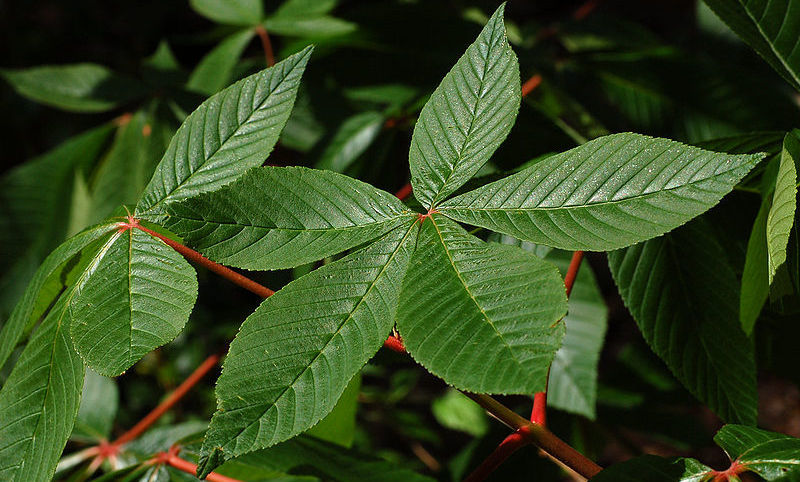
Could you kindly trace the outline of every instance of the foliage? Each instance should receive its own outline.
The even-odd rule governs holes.
[[[583,4],[569,21],[540,24],[513,4],[460,6],[387,1],[354,6],[332,1],[288,0],[277,6],[257,0],[191,0],[188,5],[207,22],[201,42],[215,41],[188,73],[165,41],[132,72],[88,62],[1,70],[14,94],[51,108],[86,115],[118,115],[9,170],[0,181],[2,263],[0,307],[0,479],[7,480],[97,480],[228,480],[411,480],[483,478],[519,448],[532,443],[578,474],[593,480],[734,480],[747,471],[769,481],[800,478],[800,439],[759,428],[759,382],[782,374],[798,357],[776,339],[796,339],[800,297],[800,242],[797,203],[800,136],[796,90],[800,90],[800,3],[792,0],[709,0],[697,10],[703,47],[672,45],[616,11],[591,13],[597,2]],[[700,404],[725,423],[713,439],[729,458],[730,468],[718,471],[686,453],[711,441],[692,417]],[[633,430],[681,449],[683,457],[613,457],[613,445],[636,446],[626,434]],[[196,396],[190,416],[164,417],[218,361],[220,350],[226,353],[214,392]],[[133,423],[157,396],[139,377],[176,378],[209,357],[146,417]],[[535,396],[530,422],[489,395]],[[211,279],[208,270],[265,298],[258,306]],[[482,409],[516,430],[480,465],[499,433]],[[549,419],[566,443],[545,427],[545,401],[558,411]],[[730,51],[746,60],[748,70],[729,63]],[[525,474],[510,463],[499,478]],[[447,457],[446,468],[422,444]],[[394,67],[407,54],[414,69]],[[763,65],[745,49],[747,44],[767,62]],[[249,57],[257,38],[264,53]],[[502,398],[516,409],[520,398]],[[114,438],[123,423],[133,427]]]

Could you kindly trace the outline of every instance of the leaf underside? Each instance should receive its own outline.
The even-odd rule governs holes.
[[[535,243],[568,250],[604,251],[621,248],[668,232],[714,206],[761,159],[761,155],[732,155],[707,151],[669,140],[628,133],[602,137],[563,153],[552,156],[518,173],[448,200],[438,209],[444,214],[459,221],[483,227]]]
[[[726,261],[726,254],[708,226],[700,219],[670,234],[608,254],[610,269],[624,301],[631,312],[647,342],[689,391],[726,421],[754,425],[756,420],[757,406],[755,367],[752,343],[745,336],[738,323],[738,285],[735,274]]]
[[[426,207],[434,206],[465,183],[488,161],[490,156],[506,137],[514,123],[521,101],[519,69],[517,59],[507,41],[503,19],[504,5],[501,5],[490,19],[476,40],[444,78],[422,110],[413,132],[409,158],[414,196]]]
[[[235,182],[217,191],[171,205],[165,225],[184,238],[185,242],[213,260],[235,267],[260,270],[289,268],[322,259],[376,238],[410,219],[413,215],[397,198],[368,184],[340,174],[299,167],[264,167],[251,170]]]
[[[487,243],[469,235],[457,224],[438,214],[434,214],[423,222],[415,251],[403,287],[397,318],[398,329],[411,356],[431,372],[457,388],[478,393],[531,393],[543,390],[546,383],[547,370],[564,335],[564,323],[557,323],[566,312],[566,298],[563,282],[554,266],[516,247]]]
[[[382,345],[393,325],[398,296],[410,255],[416,223],[410,222],[384,235],[372,244],[294,281],[266,300],[243,324],[239,333],[232,343],[216,388],[218,406],[203,445],[199,474],[207,474],[225,460],[284,441],[313,426],[333,408],[350,380]]]

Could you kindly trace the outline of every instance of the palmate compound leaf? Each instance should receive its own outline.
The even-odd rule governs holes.
[[[98,252],[77,283],[70,303],[71,333],[75,348],[94,371],[107,376],[120,375],[148,352],[173,340],[183,328],[194,305],[197,295],[197,282],[194,270],[182,256],[158,239],[136,228],[121,230],[113,234]]]
[[[169,206],[165,225],[183,238],[185,242],[213,260],[235,267],[262,270],[294,267],[332,255],[371,240],[407,221],[413,215],[397,198],[368,184],[338,173],[298,167],[263,167],[252,169],[235,182],[218,190]]]
[[[623,133],[602,137],[563,153],[552,156],[520,172],[451,199],[438,208],[444,214],[456,220],[486,228],[532,242],[568,250],[602,251],[616,249],[658,236],[677,227],[712,207],[764,156],[757,154],[732,155],[707,151],[673,141],[630,133]]]
[[[311,46],[271,67],[238,82],[209,98],[186,119],[176,133],[136,207],[136,217],[157,221],[163,217],[165,204],[215,190],[239,177],[247,169],[261,164],[273,148],[291,112],[301,77],[312,51]]]
[[[763,199],[748,241],[746,257],[742,277],[740,304],[740,320],[745,333],[750,334],[768,296],[777,268],[787,260],[787,246],[794,221],[797,198],[797,176],[796,167],[800,162],[800,131],[795,130],[785,135],[781,155],[770,162],[778,165],[776,170],[767,169],[762,189]]]
[[[44,261],[38,269],[28,285],[24,294],[0,332],[0,368],[3,367],[16,346],[63,291],[69,288],[64,271],[65,266],[78,255],[85,248],[96,242],[115,229],[115,224],[103,224],[89,228],[65,241],[54,250]],[[89,255],[95,255],[93,250]]]
[[[218,409],[213,417],[202,448],[199,475],[203,476],[228,459],[284,441],[313,426],[333,408],[350,380],[382,345],[393,326],[398,297],[411,253],[418,224],[413,216],[407,223],[391,231],[370,245],[292,282],[264,302],[242,325],[239,333],[232,343],[216,388]]]
[[[564,324],[559,322],[566,312],[566,296],[563,282],[554,266],[516,247],[484,242],[466,233],[461,227],[440,214],[434,213],[422,223],[416,248],[404,284],[397,315],[397,327],[411,356],[431,372],[457,388],[478,393],[531,393],[544,390],[549,365],[564,336]]]
[[[73,348],[68,332],[67,302],[69,295],[68,291],[60,297],[33,335],[0,392],[0,480],[21,482],[50,480],[55,470],[58,460],[71,433],[79,404],[84,375],[84,367],[80,358]]]
[[[501,5],[490,19],[476,40],[444,78],[422,110],[414,130],[409,155],[413,191],[416,198],[426,207],[434,206],[465,183],[488,161],[490,156],[506,137],[514,123],[521,101],[519,68],[516,56],[508,44],[503,21],[504,5]]]
[[[746,338],[738,322],[738,285],[734,271],[728,264],[724,250],[705,221],[699,219],[667,235],[608,254],[610,269],[624,301],[637,323],[646,341],[690,392],[726,421],[752,425],[756,422],[757,404],[755,365],[752,342]]]
[[[800,1],[796,0],[704,0],[707,5],[735,32],[796,89],[800,91],[800,17]]]

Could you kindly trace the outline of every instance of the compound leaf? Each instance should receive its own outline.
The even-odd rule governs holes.
[[[755,364],[751,341],[746,338],[737,321],[738,284],[733,269],[727,264],[725,252],[708,225],[698,220],[670,234],[620,250],[609,253],[609,266],[624,301],[637,323],[646,341],[690,392],[725,420],[752,425],[756,422],[757,404]]]
[[[136,207],[137,216],[158,220],[162,217],[166,203],[194,196],[202,192],[212,191],[236,179],[247,169],[261,164],[275,145],[292,109],[302,74],[313,49],[309,47],[273,66],[238,82],[209,98],[186,119],[175,135]]]
[[[74,349],[68,333],[67,299],[69,295],[65,293],[59,299],[32,337],[0,392],[0,480],[24,482],[51,479],[61,454],[72,431],[74,421],[78,411],[85,367]]]
[[[449,200],[439,208],[442,213],[459,221],[483,227],[536,243],[568,250],[604,251],[620,248],[658,236],[677,227],[714,206],[763,156],[759,154],[731,155],[703,150],[673,141],[629,133],[621,133],[602,137],[560,154],[552,156],[520,172]]]
[[[10,83],[19,94],[34,101],[64,110],[76,112],[100,112],[107,111],[144,94],[144,90],[141,84],[134,80],[117,74],[102,66],[88,63],[53,66],[40,66],[26,69],[10,70],[1,70],[0,74]]]
[[[284,441],[310,428],[330,412],[352,378],[382,345],[393,325],[398,296],[410,255],[417,223],[410,221],[365,248],[293,281],[267,300],[243,323],[239,333],[232,343],[216,388],[218,407],[204,441],[198,474],[203,477],[225,460]]]
[[[796,89],[800,90],[800,32],[800,1],[794,0],[705,0],[706,4],[738,35],[747,43]]]
[[[194,270],[182,256],[161,241],[138,229],[128,229],[114,234],[97,253],[80,278],[69,306],[71,319],[71,334],[76,349],[93,370],[108,377],[121,374],[147,353],[175,338],[180,332],[187,321],[197,296],[197,282]]]
[[[262,270],[294,267],[335,254],[380,236],[413,216],[397,198],[370,185],[341,174],[301,167],[264,167],[251,170],[235,182],[221,189],[170,206],[165,225],[183,237],[184,241],[215,261],[242,268]]]
[[[521,101],[520,82],[518,61],[507,41],[503,19],[504,5],[501,5],[490,19],[476,40],[444,78],[423,108],[414,130],[409,155],[414,195],[426,207],[434,206],[465,183],[488,161],[490,156],[506,137],[514,123]]]
[[[411,356],[434,374],[459,389],[482,393],[531,393],[544,390],[547,378],[547,370],[564,335],[564,324],[558,322],[567,311],[564,283],[554,266],[516,247],[484,242],[466,233],[460,226],[438,213],[423,222],[415,251],[403,287],[397,318],[398,329]]]

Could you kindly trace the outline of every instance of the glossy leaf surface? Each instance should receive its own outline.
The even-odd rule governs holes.
[[[197,298],[197,282],[194,270],[182,256],[161,241],[138,229],[128,229],[114,234],[99,251],[81,277],[70,305],[71,333],[76,349],[91,368],[103,375],[114,376],[121,374],[148,352],[171,341],[182,331]]]
[[[409,155],[414,195],[426,208],[436,205],[466,182],[482,167],[508,134],[516,118],[521,101],[519,68],[516,56],[508,44],[503,21],[504,6],[500,6],[489,20],[477,39],[444,78],[422,110],[414,130]]]
[[[660,235],[677,227],[712,207],[761,159],[762,155],[733,155],[711,152],[669,140],[628,133],[602,137],[563,153],[552,156],[520,172],[451,199],[440,207],[441,212],[459,221],[483,227],[536,243],[568,250],[604,251],[620,248]]]
[[[165,204],[197,195],[202,192],[212,191],[234,180],[249,168],[262,164],[274,146],[291,112],[301,77],[311,53],[310,47],[273,66],[238,82],[208,99],[186,119],[173,138],[136,208],[136,215],[156,219],[163,215]]]
[[[410,355],[431,372],[457,388],[478,393],[531,393],[543,390],[546,383],[547,370],[564,335],[564,323],[557,323],[566,312],[566,298],[563,282],[554,266],[516,247],[486,243],[468,234],[458,225],[438,213],[423,222],[415,251],[404,284],[397,317],[397,326]]]
[[[412,249],[416,224],[410,221],[365,248],[294,281],[266,300],[243,324],[239,333],[232,343],[216,388],[218,407],[204,441],[199,472],[203,476],[228,459],[284,441],[313,426],[333,408],[350,380],[382,345],[392,328],[400,288]]]
[[[185,242],[215,261],[242,268],[263,270],[294,267],[335,254],[375,238],[413,217],[412,213],[394,196],[355,179],[336,173],[299,167],[264,167],[251,170],[237,181],[219,190],[171,206],[166,225],[184,238]]]

